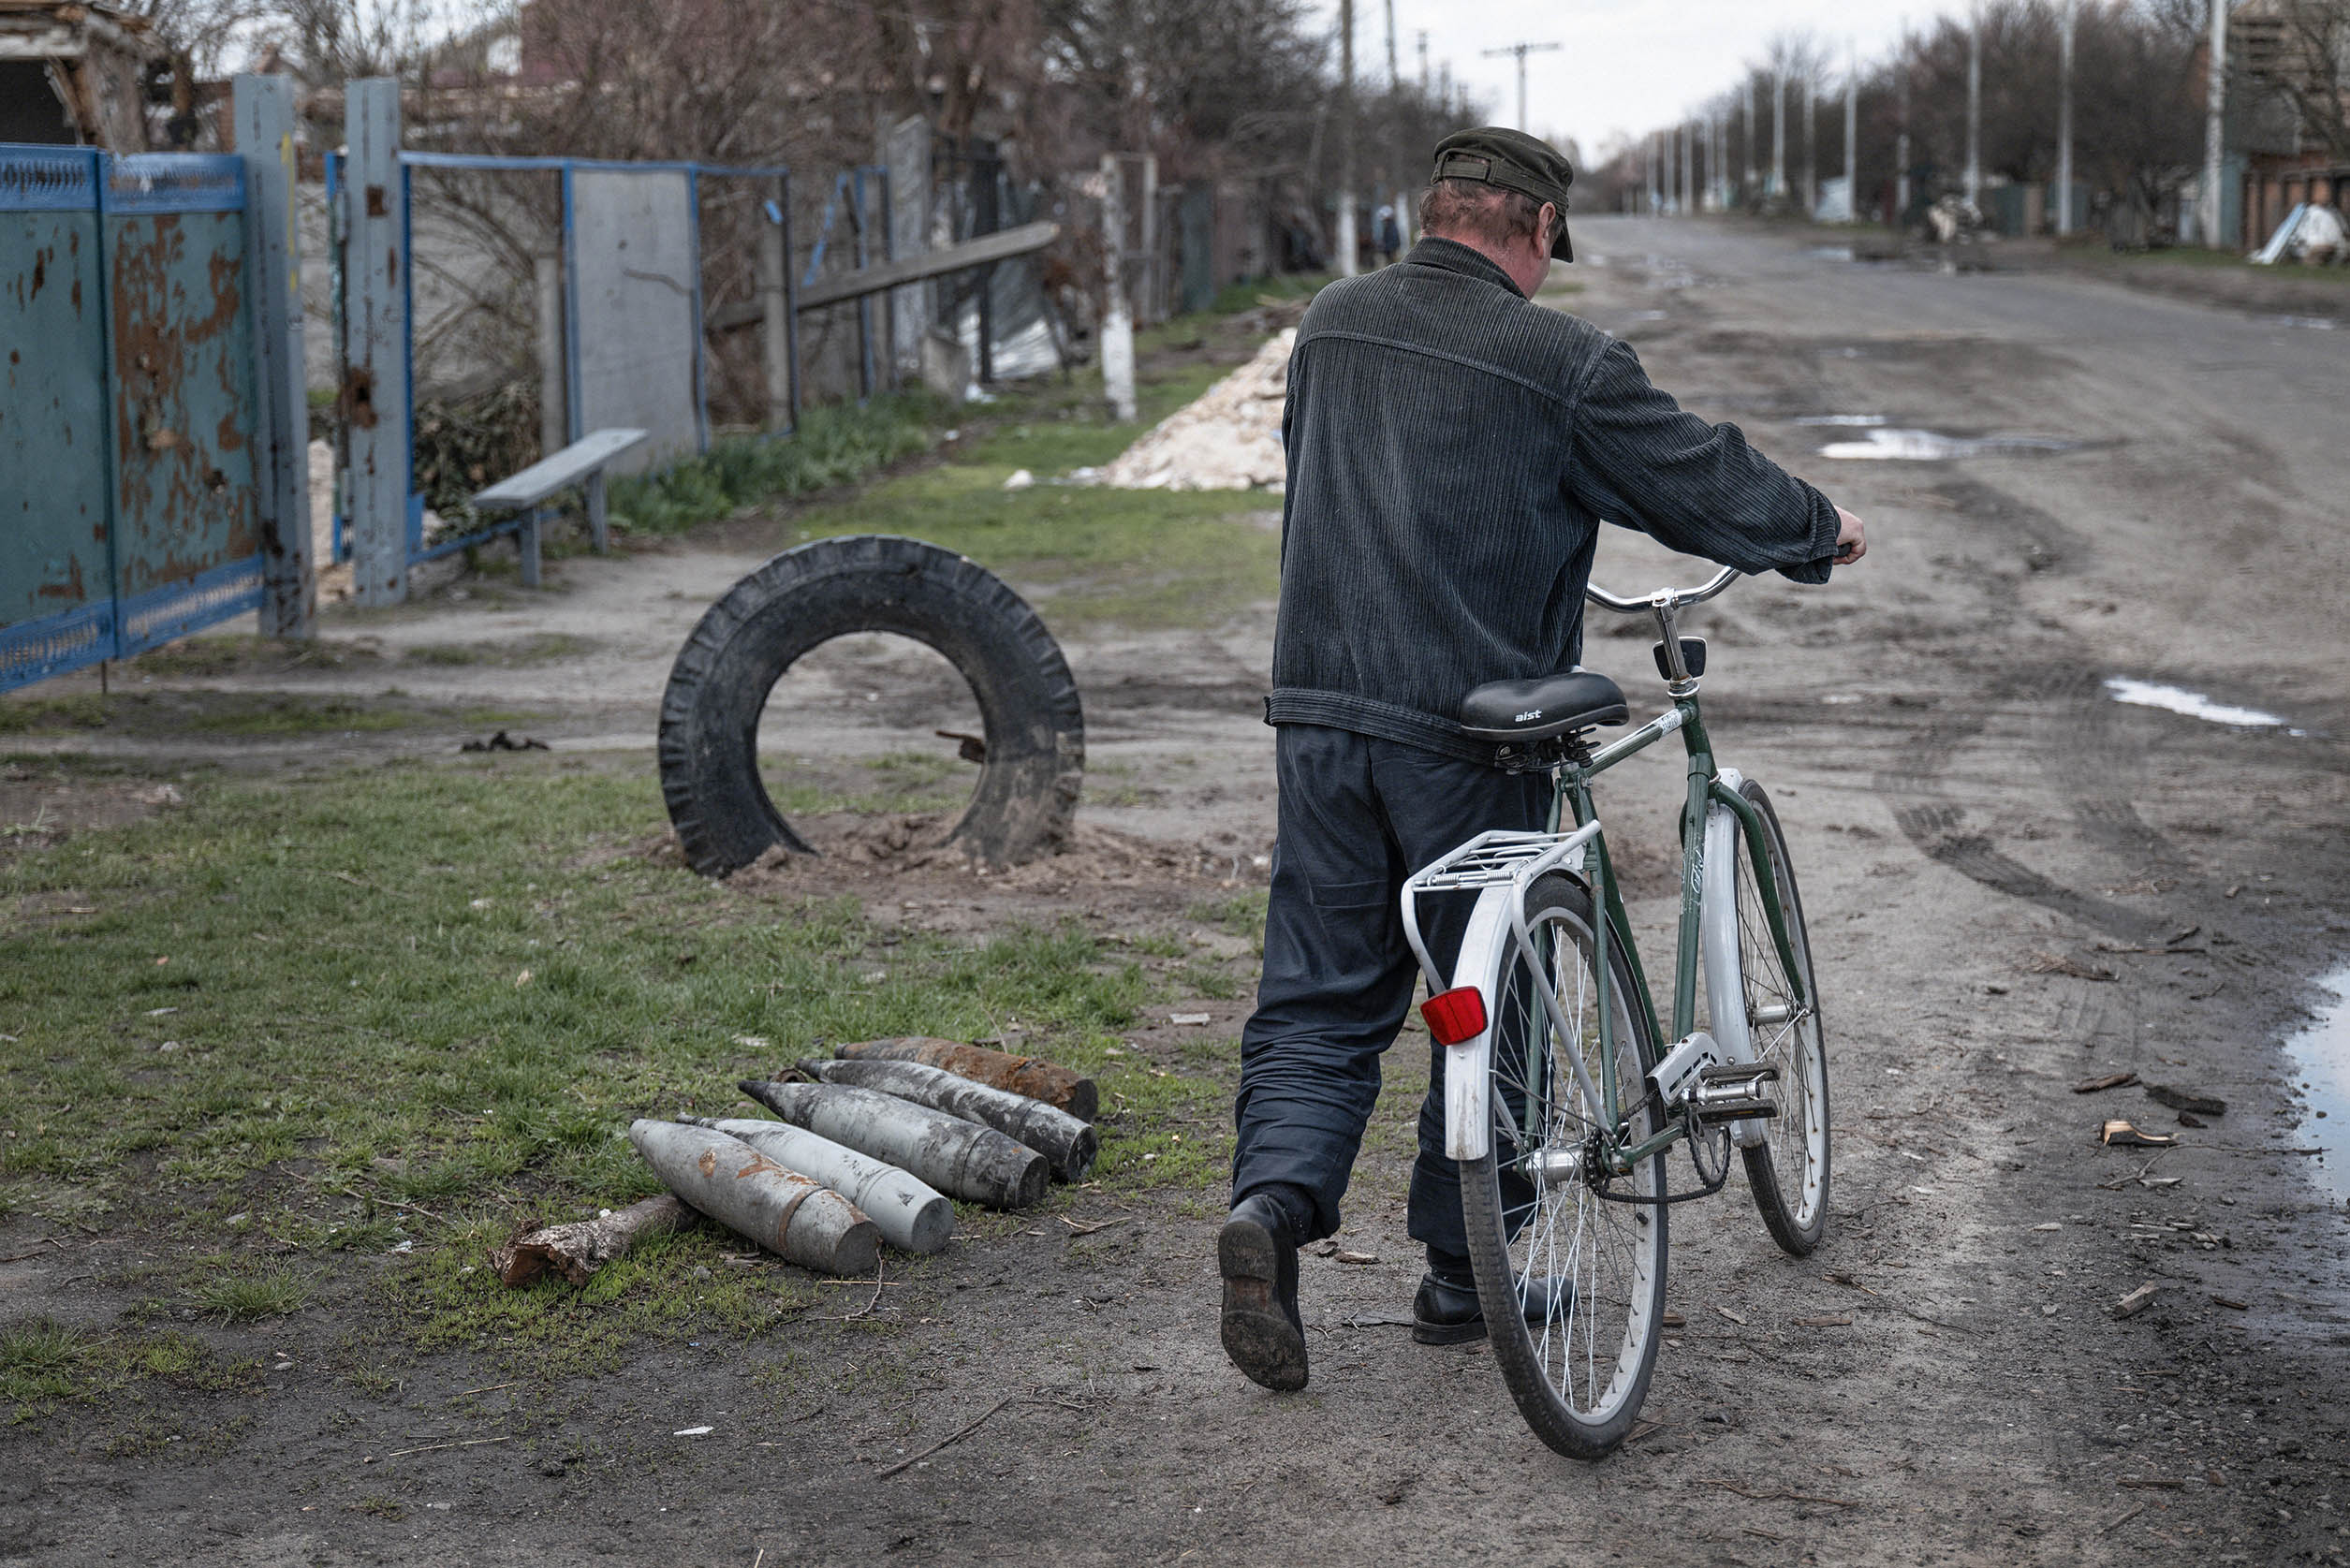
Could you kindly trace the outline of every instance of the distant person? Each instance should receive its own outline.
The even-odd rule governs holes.
[[[1322,288],[1301,322],[1287,376],[1282,582],[1267,719],[1277,727],[1278,826],[1257,1006],[1243,1032],[1231,1211],[1219,1238],[1223,1347],[1248,1377],[1278,1390],[1307,1383],[1307,1350],[1298,1302],[1297,1247],[1332,1235],[1380,1081],[1380,1059],[1403,1023],[1417,974],[1398,911],[1404,877],[1482,830],[1547,828],[1552,790],[1547,774],[1504,772],[1494,744],[1470,736],[1452,715],[1475,685],[1568,670],[1580,652],[1583,598],[1602,519],[1735,567],[1817,584],[1865,552],[1863,522],[1754,451],[1736,426],[1707,424],[1650,383],[1631,347],[1579,318],[1531,303],[1553,261],[1574,258],[1563,217],[1574,171],[1546,142],[1491,126],[1443,139],[1420,209],[1425,236],[1397,266]],[[1443,1050],[1432,1047],[1431,1092],[1420,1111],[1407,1226],[1428,1259],[1412,1308],[1416,1341],[1447,1344],[1484,1337],[1454,1163],[1444,1155]],[[1449,970],[1462,936],[1466,901],[1445,901],[1425,932],[1437,965]]]
[[[1403,248],[1403,235],[1394,206],[1390,204],[1382,204],[1373,215],[1377,247],[1384,267],[1394,264]]]

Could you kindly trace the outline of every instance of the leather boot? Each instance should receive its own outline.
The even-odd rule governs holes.
[[[1224,1282],[1221,1341],[1232,1363],[1256,1383],[1278,1391],[1300,1390],[1308,1383],[1307,1350],[1297,1302],[1298,1280],[1297,1248],[1287,1215],[1270,1194],[1252,1194],[1235,1206],[1218,1238],[1219,1266]]]
[[[1464,1343],[1487,1338],[1488,1328],[1475,1283],[1453,1282],[1432,1273],[1425,1275],[1413,1300],[1413,1338],[1417,1343],[1438,1345]],[[1552,1297],[1561,1295],[1560,1317],[1571,1312],[1574,1302],[1573,1281],[1564,1276],[1553,1276],[1546,1282],[1535,1282],[1526,1292],[1523,1306],[1526,1322],[1538,1327],[1550,1315]]]

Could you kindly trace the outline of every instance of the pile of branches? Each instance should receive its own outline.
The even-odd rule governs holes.
[[[470,517],[469,497],[538,460],[540,454],[540,403],[536,380],[519,377],[479,391],[418,398],[414,430],[415,482],[428,507],[448,520]]]

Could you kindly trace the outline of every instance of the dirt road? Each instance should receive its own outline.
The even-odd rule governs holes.
[[[1870,519],[1871,558],[1826,590],[1745,582],[1689,625],[1714,642],[1705,696],[1723,759],[1769,783],[1793,841],[1827,1002],[1836,1132],[1831,1240],[1799,1265],[1770,1247],[1741,1190],[1675,1213],[1669,1303],[1682,1316],[1647,1409],[1656,1427],[1604,1466],[1567,1464],[1529,1437],[1481,1351],[1416,1348],[1401,1326],[1418,1268],[1403,1234],[1404,1150],[1425,1041],[1405,1036],[1340,1238],[1376,1264],[1305,1263],[1314,1383],[1302,1396],[1268,1396],[1226,1367],[1215,1343],[1214,1205],[1184,1194],[1079,1216],[1124,1222],[1088,1236],[1041,1222],[921,1271],[811,1351],[665,1351],[614,1380],[500,1393],[461,1355],[419,1362],[399,1405],[352,1403],[295,1368],[233,1446],[184,1458],[0,1452],[0,1562],[448,1563],[963,1561],[1345,1563],[1461,1560],[2032,1563],[2338,1561],[2350,1551],[2345,1212],[2330,1122],[2299,1123],[2279,1042],[2317,998],[2311,981],[2350,951],[2343,734],[2350,733],[2340,338],[2064,277],[1965,276],[1842,261],[1764,231],[1597,218],[1579,224],[1576,309],[1635,343],[1652,374]],[[1071,638],[1098,762],[1127,770],[1092,821],[1260,853],[1270,832],[1270,735],[1255,719],[1270,623],[1261,612],[1212,633]],[[564,615],[597,642],[590,662],[448,675],[556,713],[559,746],[643,746],[667,655],[703,602],[752,559],[689,553],[580,571]],[[1659,748],[1610,778],[1601,810],[1641,877],[1643,942],[1667,942],[1679,763]],[[2046,439],[1921,462],[1820,456],[1875,430]],[[371,629],[383,637],[524,637],[565,628],[521,609],[486,620],[461,604]],[[2174,686],[2284,721],[2247,729],[2113,698],[2111,677]],[[2124,1071],[2227,1101],[2196,1128],[2131,1087],[2077,1095],[2076,1083]],[[1594,625],[1585,660],[1655,700],[1646,639]],[[1624,591],[1675,570],[1652,546],[1607,540],[1599,577]],[[843,715],[826,744],[876,746],[950,710],[908,700],[887,727]],[[2182,1136],[2160,1157],[2096,1145],[2108,1115]],[[317,1506],[362,1472],[406,1501],[377,1515]],[[977,1421],[975,1432],[893,1476],[878,1473]],[[388,1454],[495,1435],[518,1422],[522,1443]],[[2150,1282],[2154,1305],[2122,1321],[2111,1304]],[[847,661],[827,677],[843,710],[859,694]],[[1227,1038],[1245,1004],[1215,1007]],[[1157,1026],[1135,1048],[1178,1048]]]

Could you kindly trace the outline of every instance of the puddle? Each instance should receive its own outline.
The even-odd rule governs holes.
[[[1820,455],[1833,460],[1939,462],[1989,454],[2041,454],[2078,450],[2085,443],[2059,438],[2026,435],[1993,435],[1979,437],[1956,437],[1927,430],[1871,428],[1862,440],[1833,443],[1821,448]]]
[[[1809,248],[1807,254],[1813,256],[1845,262],[1853,262],[1856,258],[1855,249],[1851,246],[1821,245]]]
[[[2299,736],[2306,732],[2289,727],[2283,717],[2258,710],[2219,703],[2200,694],[2174,686],[2123,677],[2109,677],[2103,683],[2112,699],[2127,704],[2149,706],[2239,728],[2284,728],[2287,734]]]
[[[1642,310],[1630,313],[1623,318],[1629,322],[1645,322],[1661,321],[1667,318],[1667,313],[1662,310]]]
[[[2335,330],[2339,325],[2335,318],[2284,315],[2268,317],[2269,324],[2289,328],[2316,330]]]
[[[1885,426],[1887,420],[1884,415],[1839,415],[1800,416],[1794,421],[1798,426],[1852,428],[1873,428]]]
[[[2313,1158],[2311,1173],[2319,1185],[2340,1199],[2350,1200],[2350,1162],[2333,1156],[2346,1121],[2350,1121],[2350,964],[2344,964],[2317,982],[2334,997],[2312,1024],[2285,1042],[2286,1052],[2303,1077],[2302,1111],[2295,1140],[2298,1147],[2327,1146],[2328,1152]]]

